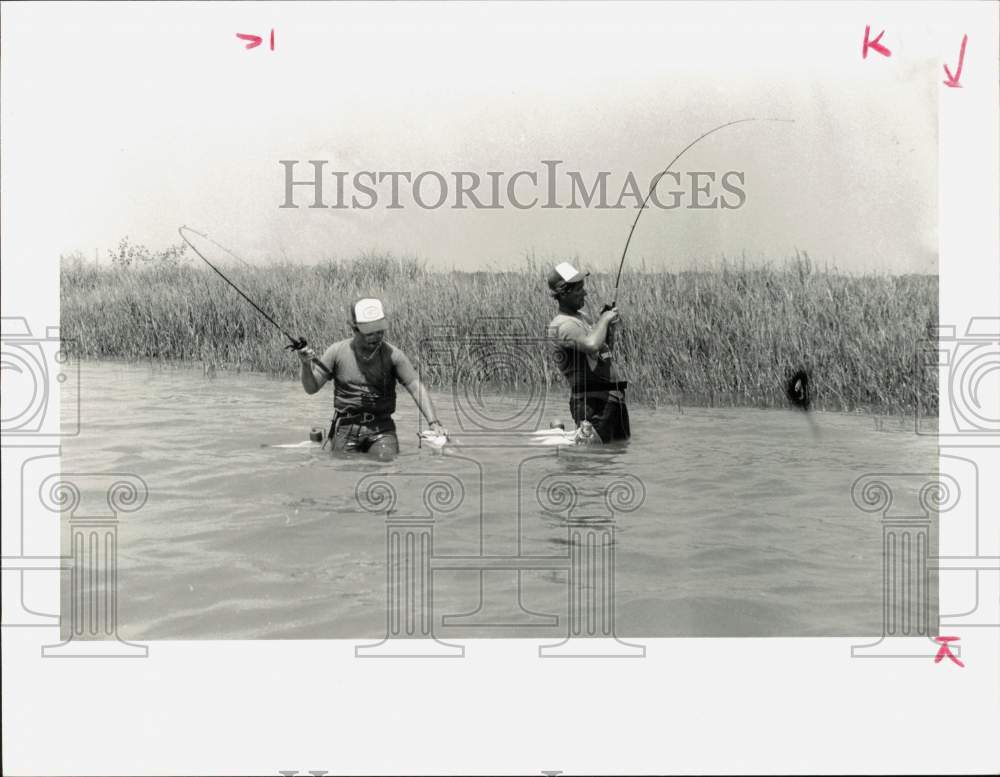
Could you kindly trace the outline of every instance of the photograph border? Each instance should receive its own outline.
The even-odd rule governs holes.
[[[49,556],[26,556],[23,552],[3,555],[4,773],[199,774],[357,773],[613,773],[813,771],[979,773],[996,769],[995,732],[1000,719],[999,621],[987,606],[949,617],[947,629],[959,642],[906,638],[903,647],[890,632],[841,638],[701,639],[643,639],[643,661],[606,660],[540,661],[540,651],[550,640],[462,640],[462,661],[425,661],[413,656],[383,661],[357,660],[355,640],[155,641],[139,645],[118,638],[114,604],[79,609],[80,626],[116,637],[109,642],[60,641],[53,614],[28,605],[22,591],[25,579],[72,568],[56,546]],[[782,4],[756,4],[753,10],[775,25],[773,44],[807,20],[856,19],[858,59],[867,15],[872,31],[925,25],[933,34],[902,49],[908,57],[948,44],[940,59],[951,62],[963,35],[970,35],[962,89],[941,86],[939,98],[939,225],[940,321],[965,333],[973,319],[1000,322],[998,137],[996,4],[872,4],[863,6],[815,4],[801,11]],[[4,436],[5,471],[18,472],[22,524],[68,508],[83,531],[100,533],[101,547],[113,551],[132,511],[141,509],[147,485],[134,473],[62,473],[48,466],[62,450],[59,391],[49,391],[42,413],[51,422],[37,433]],[[975,521],[975,533],[995,531],[1000,514],[998,487],[981,474],[1000,471],[1000,443],[993,431],[949,429],[943,408],[953,409],[952,385],[941,370],[939,458],[964,459],[976,470],[971,495],[948,461],[928,491],[928,514],[941,507],[941,548],[961,546],[969,530],[948,520],[955,514]],[[4,310],[4,320],[21,318],[27,331],[16,336],[39,341],[47,380],[74,380],[56,351],[44,350],[59,319],[58,256],[11,257],[4,251],[4,287],[18,287],[17,308]],[[996,549],[976,546],[975,556],[942,550],[940,569],[971,573],[987,592],[998,574]],[[71,484],[97,477],[107,497],[97,505],[81,501]],[[939,601],[967,595],[967,575],[940,579]],[[17,182],[4,180],[4,231],[41,226],[11,222],[7,210]],[[677,3],[677,14],[708,21],[720,10]],[[851,660],[878,646],[879,661]],[[832,43],[814,43],[818,56],[825,56]],[[888,520],[879,506],[871,520]],[[597,743],[588,728],[600,726]]]

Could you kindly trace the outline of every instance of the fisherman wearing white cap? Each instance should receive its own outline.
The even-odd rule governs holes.
[[[379,457],[391,456],[399,452],[395,424],[391,416],[396,408],[396,382],[402,384],[410,394],[436,435],[447,435],[438,420],[429,394],[422,384],[413,365],[402,351],[383,339],[387,324],[383,303],[377,298],[360,298],[349,306],[349,323],[354,333],[352,337],[333,343],[319,360],[324,369],[313,362],[316,353],[307,346],[296,351],[302,363],[301,382],[306,393],[315,394],[332,375],[335,389],[334,414],[329,436],[336,451],[369,453]]]
[[[550,294],[558,302],[559,311],[549,324],[548,335],[555,348],[555,358],[570,387],[570,412],[578,426],[584,421],[590,421],[603,443],[630,438],[629,416],[624,399],[625,382],[620,380],[612,362],[612,351],[615,325],[619,319],[619,313],[614,308],[603,311],[595,323],[582,310],[587,293],[583,282],[588,273],[582,273],[568,262],[562,262],[553,269],[548,278]]]

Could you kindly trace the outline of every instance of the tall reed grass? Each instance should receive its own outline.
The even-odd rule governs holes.
[[[817,270],[805,255],[775,265],[751,266],[723,261],[707,269],[673,273],[627,268],[618,297],[622,320],[614,353],[634,401],[651,404],[671,403],[773,407],[785,403],[784,383],[791,370],[804,365],[811,373],[815,406],[825,409],[904,413],[937,394],[937,373],[914,369],[917,344],[937,321],[938,277],[926,275],[849,275],[833,270]],[[460,335],[474,332],[482,317],[518,317],[527,333],[541,337],[556,309],[544,282],[547,269],[529,259],[521,271],[450,272],[429,270],[419,262],[372,255],[317,265],[227,266],[225,273],[291,333],[305,337],[321,351],[329,342],[348,336],[347,304],[363,294],[382,297],[390,317],[389,339],[424,366],[423,375],[434,388],[445,389],[455,374],[444,366],[432,366],[426,340],[447,328]],[[220,368],[254,370],[292,378],[298,374],[298,360],[283,348],[287,341],[214,273],[199,263],[147,263],[141,266],[97,267],[79,261],[63,264],[61,331],[75,354],[87,358],[200,362]],[[588,280],[591,308],[596,311],[611,298],[615,272],[596,272]],[[484,368],[478,378],[494,379],[497,390],[526,389],[527,372]],[[544,379],[559,391],[563,379],[548,359]],[[504,321],[485,324],[487,328],[512,326]]]

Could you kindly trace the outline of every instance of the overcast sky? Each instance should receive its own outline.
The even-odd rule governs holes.
[[[923,30],[892,27],[893,57],[860,56],[863,25],[840,10],[819,8],[797,23],[795,5],[692,8],[676,4],[505,6],[229,4],[186,4],[6,5],[2,32],[4,252],[103,252],[125,235],[155,248],[177,242],[176,228],[185,223],[206,232],[251,262],[273,258],[309,262],[374,250],[416,256],[435,266],[471,269],[518,266],[529,251],[541,260],[573,258],[592,268],[616,263],[635,214],[632,198],[625,209],[516,209],[505,199],[506,177],[522,169],[544,175],[543,160],[558,160],[590,182],[598,171],[608,171],[609,201],[615,202],[631,170],[643,188],[685,145],[716,125],[748,117],[792,119],[794,123],[753,122],[723,129],[694,146],[674,168],[684,173],[742,171],[746,203],[738,209],[651,209],[640,218],[629,259],[673,270],[722,255],[779,261],[804,248],[815,259],[852,271],[937,272],[937,69]],[[347,171],[347,196],[358,171],[504,172],[502,209],[457,209],[420,209],[403,183],[400,209],[388,209],[388,181],[378,187],[380,201],[373,209],[284,209],[284,159],[302,160],[297,173],[310,174],[305,159],[327,160],[326,171]],[[263,45],[246,51],[236,32],[263,35]],[[522,201],[546,194],[521,180]],[[559,201],[569,202],[569,181],[561,178]]]

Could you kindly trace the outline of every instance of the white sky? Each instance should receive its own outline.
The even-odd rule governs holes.
[[[857,15],[813,5],[796,28],[796,5],[778,6],[797,34],[759,18],[754,5],[683,7],[678,4],[432,5],[128,4],[5,4],[2,35],[4,251],[21,256],[112,248],[125,234],[154,248],[177,242],[176,228],[184,222],[211,235],[251,262],[270,257],[308,262],[374,250],[421,257],[434,266],[476,269],[519,265],[531,250],[542,260],[578,257],[587,266],[607,266],[619,257],[635,210],[422,210],[411,203],[402,210],[283,210],[283,159],[329,159],[328,170],[542,171],[541,159],[558,159],[589,176],[608,169],[614,199],[629,169],[644,186],[686,143],[720,123],[750,116],[792,118],[796,124],[750,124],[722,130],[687,152],[677,170],[745,170],[748,201],[742,210],[650,210],[641,217],[629,260],[672,269],[721,255],[782,260],[798,248],[849,271],[937,272],[937,97],[941,76],[932,27],[911,11],[885,35],[893,57],[860,56],[863,27]],[[264,45],[247,52],[236,32],[265,35]],[[268,51],[266,35],[276,30],[276,51]]]

